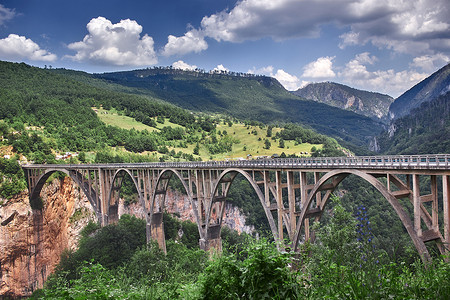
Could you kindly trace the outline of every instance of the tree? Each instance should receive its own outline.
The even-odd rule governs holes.
[[[193,150],[193,154],[195,155],[199,155],[199,152],[200,148],[198,142]]]
[[[271,125],[269,125],[267,131],[266,137],[271,137],[272,135],[272,130],[273,126]]]
[[[270,149],[271,145],[270,141],[267,139],[265,139],[264,144],[264,148],[266,149]]]
[[[285,148],[285,143],[284,139],[281,138],[279,141],[279,148]]]

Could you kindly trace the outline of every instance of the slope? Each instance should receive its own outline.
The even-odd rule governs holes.
[[[343,109],[352,111],[374,119],[378,121],[387,121],[386,117],[391,103],[393,102],[393,98],[387,95],[355,89],[341,84],[330,82],[324,82],[320,83],[312,83],[291,93],[304,98],[323,103]]]
[[[187,109],[201,112],[225,114],[241,119],[255,120],[266,123],[287,122],[299,123],[315,129],[321,133],[358,145],[366,145],[371,137],[378,135],[382,129],[382,124],[367,117],[320,103],[305,100],[295,96],[286,91],[277,80],[264,76],[257,76],[249,74],[216,74],[194,71],[185,71],[168,68],[149,69],[99,74],[92,74],[93,78],[106,80],[112,88],[118,89],[118,85],[128,88],[128,92],[161,99]]]
[[[450,64],[447,64],[446,66],[437,71],[427,78],[419,83],[396,99],[391,105],[389,110],[390,118],[393,119],[399,118],[408,114],[412,110],[419,107],[423,103],[431,101],[450,90]]]
[[[422,103],[421,106],[411,110],[409,114],[397,119],[393,120],[388,131],[385,131],[379,138],[379,143],[381,152],[387,154],[419,154],[442,153],[450,153],[450,92],[430,101]]]

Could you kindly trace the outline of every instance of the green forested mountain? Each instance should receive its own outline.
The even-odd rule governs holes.
[[[390,118],[393,119],[400,118],[410,113],[414,109],[420,107],[423,103],[431,101],[444,94],[450,91],[450,64],[447,65],[434,73],[433,74],[416,85],[396,99],[391,105],[389,109]]]
[[[323,103],[370,117],[378,121],[386,122],[389,108],[394,99],[387,95],[355,89],[348,86],[332,82],[324,82],[320,83],[312,83],[291,93],[303,98],[312,100]]]
[[[450,153],[450,117],[449,113],[450,107],[450,63],[407,91],[394,101],[390,107],[389,113],[391,120],[388,129],[378,137],[379,151],[386,154],[415,154],[438,153]]]
[[[241,145],[239,151],[246,153],[241,142],[242,134],[256,136],[252,145],[256,152],[252,155],[259,155],[257,143],[262,144],[269,138],[273,143],[281,144],[280,139],[292,140],[287,146],[296,147],[303,143],[309,148],[297,151],[310,151],[312,144],[323,145],[322,155],[333,153],[337,146],[335,141],[310,129],[294,126],[298,133],[296,146],[293,138],[285,138],[282,134],[287,128],[273,128],[274,135],[267,135],[268,127],[257,121],[248,121],[244,124],[233,118],[194,113],[149,95],[138,95],[134,89],[132,94],[126,86],[113,85],[80,72],[63,70],[55,71],[36,68],[23,64],[0,62],[0,120],[6,120],[2,124],[1,134],[16,152],[22,153],[35,162],[51,162],[55,152],[75,151],[80,152],[89,152],[96,155],[95,160],[100,162],[113,159],[101,153],[109,149],[123,149],[131,153],[145,153],[149,155],[137,156],[132,160],[180,159],[189,160],[205,158],[212,159],[215,154],[230,153],[234,145]],[[137,122],[142,125],[140,130],[127,128],[116,123],[103,123],[97,113],[106,114],[117,119],[122,117]],[[273,153],[281,153],[284,147],[278,147],[272,151],[269,146],[263,150]],[[233,122],[238,122],[239,126],[233,127]],[[286,150],[289,155],[296,151]],[[220,124],[220,130],[215,128]]]
[[[319,132],[334,137],[343,142],[361,146],[367,144],[370,138],[380,133],[382,129],[381,123],[351,112],[313,101],[305,100],[295,96],[286,91],[277,80],[264,76],[256,76],[248,74],[214,74],[196,71],[186,71],[168,68],[153,68],[140,70],[99,74],[91,74],[62,70],[55,70],[54,72],[63,72],[65,76],[69,76],[76,80],[81,80],[90,84],[113,90],[142,95],[163,100],[184,108],[198,112],[218,113],[238,118],[242,120],[254,120],[265,123],[285,123],[289,122],[298,123],[313,128]]]
[[[397,119],[393,120],[388,130],[379,137],[380,151],[387,154],[419,154],[442,153],[450,153],[450,92],[431,101],[422,103],[420,107],[413,109],[409,114]]]

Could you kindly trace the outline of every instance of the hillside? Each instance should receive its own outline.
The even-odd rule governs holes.
[[[339,146],[335,141],[310,129],[294,126],[296,138],[284,133],[294,130],[290,127],[271,127],[269,136],[269,127],[260,122],[250,121],[242,122],[236,119],[194,113],[148,96],[140,96],[99,87],[49,70],[41,69],[22,64],[0,62],[0,121],[0,136],[4,137],[1,143],[13,147],[15,153],[21,153],[30,160],[39,163],[50,163],[55,162],[56,155],[67,152],[81,152],[80,156],[73,162],[107,162],[185,160],[202,160],[246,157],[248,153],[253,156],[278,154],[299,155],[303,152],[309,152],[313,146],[318,150],[315,155],[331,154],[340,155]],[[108,85],[101,82],[95,84]]]
[[[361,146],[367,145],[370,139],[382,132],[382,124],[364,116],[316,102],[302,99],[291,94],[287,91],[274,79],[269,77],[246,74],[215,74],[193,71],[185,71],[168,68],[155,68],[131,71],[97,74],[91,74],[76,72],[68,70],[53,70],[76,80],[111,90],[143,96],[168,102],[192,111],[219,114],[230,116],[243,120],[253,120],[267,124],[274,123],[297,123],[313,128],[319,132],[336,138],[343,142]]]
[[[427,78],[419,83],[396,99],[391,105],[389,109],[389,114],[391,119],[397,119],[409,114],[412,110],[420,107],[424,103],[429,102],[444,94],[450,90],[450,64],[447,64],[446,66],[437,71]]]
[[[291,93],[303,98],[323,103],[360,114],[374,119],[380,121],[387,121],[387,116],[389,107],[393,101],[393,98],[387,95],[371,92],[359,90],[341,84],[330,82],[324,82],[320,83],[312,83]]]
[[[450,64],[431,75],[396,99],[394,103],[391,105],[389,113],[391,118],[389,128],[378,137],[379,151],[388,154],[414,154],[437,153],[450,153]]]
[[[441,153],[450,153],[450,92],[435,99],[421,104],[421,106],[411,110],[409,114],[397,119],[393,120],[388,131],[384,132],[379,138],[380,152],[387,154],[418,154]]]

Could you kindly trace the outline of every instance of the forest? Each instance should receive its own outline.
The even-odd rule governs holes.
[[[220,255],[207,253],[197,247],[196,225],[188,222],[181,222],[169,215],[165,216],[166,224],[167,254],[163,254],[156,243],[145,244],[145,225],[143,220],[124,215],[117,224],[100,228],[92,222],[84,229],[78,250],[73,252],[68,251],[63,254],[55,273],[47,280],[44,288],[33,292],[32,299],[246,299],[448,299],[450,295],[450,264],[436,258],[432,264],[424,265],[415,256],[395,260],[387,253],[373,244],[374,237],[364,206],[359,206],[357,215],[353,215],[342,206],[339,199],[335,197],[333,210],[326,225],[314,227],[317,237],[316,244],[304,243],[299,253],[278,250],[275,243],[266,237],[255,238],[247,235],[239,235],[224,228],[222,232],[223,251]],[[185,234],[180,238],[176,232],[181,228]]]

